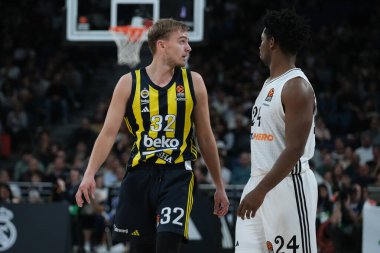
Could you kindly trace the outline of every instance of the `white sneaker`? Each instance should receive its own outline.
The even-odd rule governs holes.
[[[118,243],[120,244],[117,244],[111,247],[110,252],[111,253],[124,253],[126,249],[125,245],[122,243]]]
[[[95,252],[98,253],[106,253],[108,252],[107,248],[103,243],[102,245],[96,246],[94,249]]]
[[[84,244],[84,248],[85,252],[91,252],[91,246],[89,242],[87,242]]]

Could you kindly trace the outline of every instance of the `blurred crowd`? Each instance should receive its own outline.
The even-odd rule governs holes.
[[[93,144],[106,114],[108,103],[107,97],[97,101],[91,115],[85,117],[75,118],[83,109],[86,96],[85,90],[90,86],[100,62],[113,66],[116,55],[105,58],[97,56],[94,47],[68,45],[64,43],[64,1],[37,0],[1,3],[0,60],[0,202],[6,203],[60,201],[68,201],[73,219],[73,242],[89,250],[90,245],[103,245],[106,239],[105,228],[111,223],[117,200],[115,192],[125,173],[125,165],[128,160],[131,140],[124,126],[121,128],[112,152],[96,177],[96,201],[82,210],[76,209],[73,197],[79,184]],[[318,107],[315,130],[317,143],[314,157],[310,164],[316,176],[319,186],[318,213],[318,243],[321,253],[346,252],[360,252],[362,213],[363,206],[368,197],[368,186],[380,186],[380,75],[377,69],[380,59],[379,51],[380,33],[378,29],[380,3],[367,2],[310,0],[305,3],[296,2],[296,9],[310,20],[313,33],[313,40],[310,48],[303,50],[298,58],[298,65],[308,76],[316,92]],[[250,175],[250,131],[251,109],[269,70],[259,61],[258,50],[261,32],[258,19],[268,7],[274,9],[286,6],[285,1],[275,1],[263,4],[256,1],[215,0],[207,3],[207,22],[204,45],[194,45],[189,65],[192,69],[202,74],[208,89],[211,120],[219,152],[223,179],[226,185],[245,185]],[[193,164],[198,184],[213,184],[201,157]],[[76,125],[65,139],[55,139],[51,129],[64,128],[67,123]],[[50,183],[53,189],[45,199],[39,189],[40,182]],[[29,182],[27,189],[22,188],[20,182]]]

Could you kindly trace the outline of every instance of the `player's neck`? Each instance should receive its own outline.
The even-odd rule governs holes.
[[[163,64],[159,62],[155,59],[153,59],[152,63],[146,67],[146,71],[148,75],[152,82],[161,87],[162,87],[169,83],[171,80],[174,74],[175,68],[166,64]]]
[[[275,55],[277,56],[272,56],[272,60],[269,67],[270,71],[270,79],[276,78],[289,70],[295,68],[295,61],[296,57],[295,56],[289,57],[287,57],[283,55]]]

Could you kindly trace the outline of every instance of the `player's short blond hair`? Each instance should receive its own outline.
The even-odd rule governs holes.
[[[167,39],[172,31],[188,31],[189,27],[185,24],[179,21],[172,19],[160,19],[149,29],[148,34],[148,44],[149,48],[153,55],[156,51],[156,42],[161,39]]]

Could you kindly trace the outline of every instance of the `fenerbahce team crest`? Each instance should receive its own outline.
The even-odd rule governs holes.
[[[3,207],[0,207],[0,252],[5,251],[12,247],[15,243],[17,238],[17,232],[16,228],[12,222],[11,223],[11,219],[13,219],[13,213],[9,210]]]

